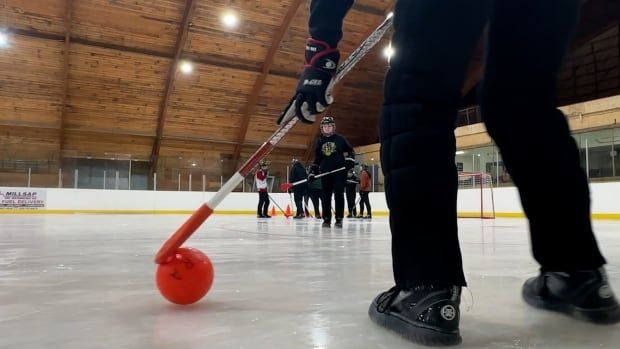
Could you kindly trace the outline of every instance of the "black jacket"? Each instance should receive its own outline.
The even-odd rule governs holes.
[[[353,4],[355,0],[312,0],[310,7],[309,30],[311,38],[327,42],[332,47],[336,47],[343,35],[342,30],[342,25],[344,17]]]
[[[357,183],[358,185],[359,181],[358,177],[353,174],[354,175],[350,176],[347,175],[345,187],[347,191],[356,191]]]
[[[316,145],[314,163],[320,166],[321,173],[328,172],[345,166],[345,155],[347,157],[354,158],[354,152],[352,147],[344,137],[336,133],[328,137],[320,135]]]
[[[307,179],[307,173],[305,169],[301,164],[300,162],[296,162],[293,166],[290,171],[289,179],[291,183],[306,179]],[[293,187],[294,189],[301,188],[305,187],[307,183],[303,183]]]

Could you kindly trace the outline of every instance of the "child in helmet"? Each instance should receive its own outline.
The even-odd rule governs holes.
[[[267,163],[264,159],[259,162],[259,168],[255,174],[255,179],[257,190],[259,194],[259,201],[257,211],[257,218],[272,218],[268,214],[269,198],[267,188],[267,180],[268,168]]]
[[[335,227],[342,227],[342,222],[344,214],[344,193],[347,170],[354,167],[355,162],[353,149],[345,137],[335,132],[336,128],[334,117],[327,116],[322,119],[320,124],[321,134],[316,144],[314,164],[319,166],[321,173],[329,172],[344,167],[347,169],[321,177],[321,181],[323,193],[322,201],[323,215],[323,227],[330,227],[332,215],[331,209],[331,199],[333,193],[335,204]]]

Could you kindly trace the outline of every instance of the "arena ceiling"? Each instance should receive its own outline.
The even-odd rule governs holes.
[[[304,43],[307,37],[308,0],[6,0],[2,2],[1,25],[6,27],[6,45],[0,51],[0,159],[40,159],[111,158],[121,155],[150,162],[156,168],[167,158],[166,166],[190,166],[186,159],[199,159],[203,171],[221,172],[223,158],[234,167],[250,155],[276,128],[274,120],[291,97],[301,69]],[[339,132],[345,134],[354,146],[376,142],[378,114],[382,98],[382,81],[388,63],[382,52],[389,40],[387,36],[336,89],[336,102],[328,112],[336,118]],[[393,7],[392,0],[358,0],[345,22],[345,36],[340,47],[345,58],[379,24]],[[585,43],[620,20],[620,2],[616,0],[589,0],[574,44]],[[318,130],[316,126],[298,125],[280,144],[271,156],[272,161],[288,161],[291,157],[308,158]],[[464,93],[474,87],[480,78],[483,53],[479,49],[473,58]],[[233,11],[239,20],[235,27],[227,27],[221,19],[228,11]]]

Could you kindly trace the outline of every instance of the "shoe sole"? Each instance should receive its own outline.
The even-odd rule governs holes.
[[[427,346],[451,346],[460,344],[462,339],[459,333],[443,333],[432,329],[416,326],[397,317],[377,311],[377,306],[373,303],[370,307],[368,313],[371,320],[381,326],[397,333],[408,340]]]
[[[525,292],[522,292],[522,297],[526,303],[536,308],[563,313],[577,319],[597,324],[606,325],[611,325],[620,322],[620,307],[616,305],[611,307],[592,309],[585,309],[572,305],[564,303],[555,303],[547,301],[539,297],[529,295]]]

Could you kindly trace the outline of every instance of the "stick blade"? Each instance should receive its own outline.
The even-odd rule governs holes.
[[[177,250],[200,226],[214,211],[206,204],[203,204],[200,208],[193,213],[182,226],[178,228],[176,232],[169,237],[164,243],[156,255],[155,259],[155,263],[160,264],[165,263],[168,258],[174,255]]]
[[[288,192],[289,189],[293,187],[294,186],[290,183],[282,183],[281,182],[280,187],[281,192]]]

